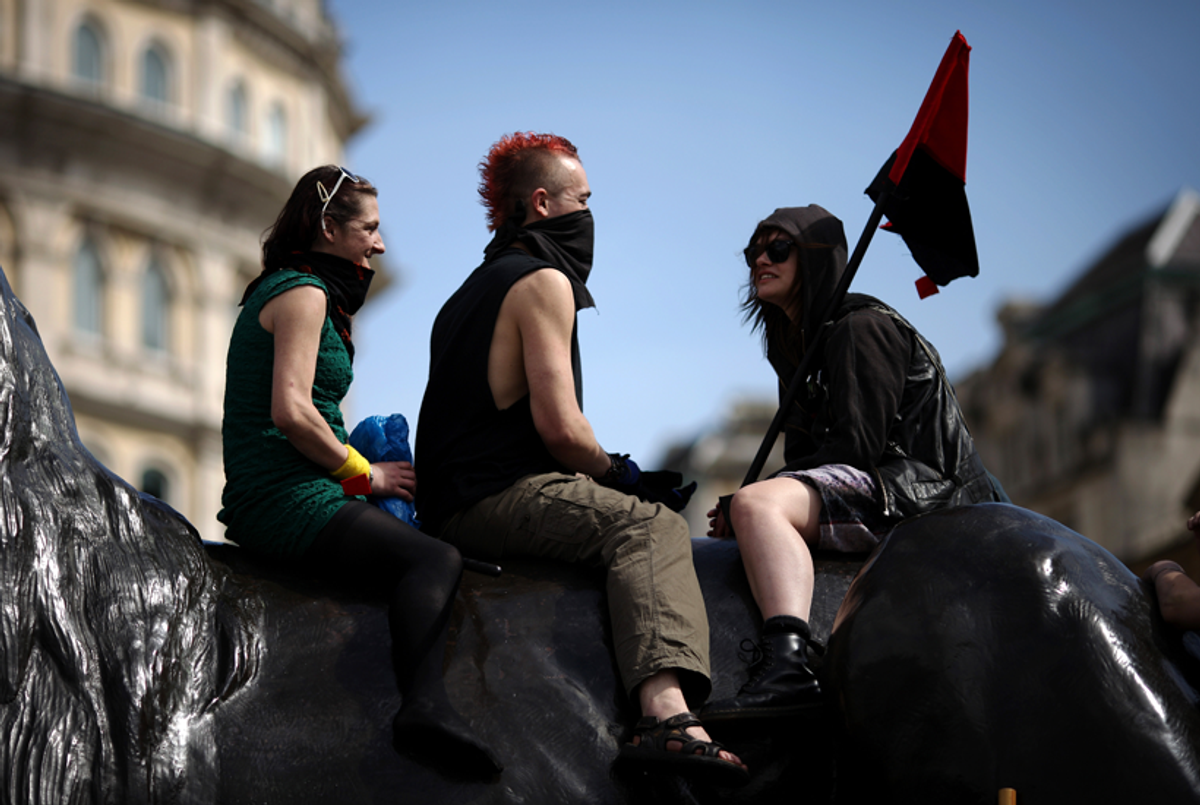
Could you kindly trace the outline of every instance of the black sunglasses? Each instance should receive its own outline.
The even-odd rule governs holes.
[[[745,248],[744,253],[747,264],[753,270],[759,255],[765,252],[770,263],[777,264],[787,260],[795,243],[787,239],[779,238],[764,245],[756,243]]]

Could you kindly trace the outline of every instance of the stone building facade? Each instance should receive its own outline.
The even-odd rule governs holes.
[[[341,162],[345,142],[365,123],[339,74],[340,46],[336,29],[318,0],[0,0],[0,266],[38,324],[48,353],[66,386],[84,444],[113,472],[178,509],[208,538],[220,539],[222,528],[215,520],[223,479],[220,433],[225,352],[242,289],[259,270],[259,239],[288,196],[297,177],[316,164]]]
[[[1137,569],[1158,558],[1172,557],[1199,571],[1200,562],[1183,523],[1200,505],[1196,491],[1200,475],[1200,195],[1184,189],[1166,210],[1127,232],[1057,298],[1045,304],[1008,302],[998,314],[1006,340],[996,360],[955,385],[981,454],[1016,503],[1052,517],[1096,541]]]

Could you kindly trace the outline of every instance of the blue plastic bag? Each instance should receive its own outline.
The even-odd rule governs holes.
[[[368,417],[356,426],[350,436],[349,443],[371,463],[398,461],[412,462],[412,454],[409,444],[409,427],[404,415],[396,413],[388,416],[378,415]],[[419,527],[413,504],[398,497],[373,499],[376,505],[414,527]]]

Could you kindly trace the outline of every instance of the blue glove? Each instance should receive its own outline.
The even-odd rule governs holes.
[[[412,463],[412,454],[409,444],[409,428],[404,415],[396,413],[389,416],[376,415],[368,417],[358,424],[350,436],[349,443],[371,463],[402,461]],[[419,527],[413,504],[399,497],[373,498],[373,502],[382,509],[414,527]]]

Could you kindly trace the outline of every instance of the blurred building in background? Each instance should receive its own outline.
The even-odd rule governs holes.
[[[365,123],[339,73],[340,47],[337,31],[318,0],[0,0],[0,261],[11,285],[35,317],[50,358],[66,386],[84,443],[110,470],[180,510],[208,539],[221,536],[216,518],[223,481],[220,432],[226,346],[243,288],[260,269],[259,240],[303,172],[317,164],[341,162],[345,142]]]
[[[1184,522],[1200,505],[1200,195],[1184,189],[1165,210],[1125,233],[1055,299],[1044,304],[1009,301],[998,314],[1006,338],[997,359],[954,385],[985,465],[999,478],[1015,503],[1046,515],[1095,540],[1137,571],[1159,558],[1173,558],[1200,579],[1200,558]],[[705,513],[718,495],[736,491],[774,413],[774,401],[744,401],[734,406],[725,422],[692,442],[671,448],[666,464],[701,484],[686,513],[694,537],[708,532]],[[783,464],[779,444],[763,476]]]
[[[1049,516],[1095,540],[1135,569],[1159,558],[1175,558],[1191,569],[1200,570],[1184,521],[1200,506],[1197,485],[1200,480],[1200,195],[1184,189],[1164,211],[1125,233],[1060,295],[1047,304],[1007,303],[998,314],[1006,339],[996,360],[955,385],[984,462],[1001,480],[1014,502]]]
[[[707,514],[720,496],[731,494],[740,487],[777,410],[777,401],[747,399],[734,402],[722,422],[693,441],[669,448],[662,467],[683,473],[685,482],[697,481],[698,486],[689,504],[682,513],[688,523],[692,537],[703,537],[709,530]],[[783,438],[779,437],[773,447],[761,477],[765,478],[784,466]]]

